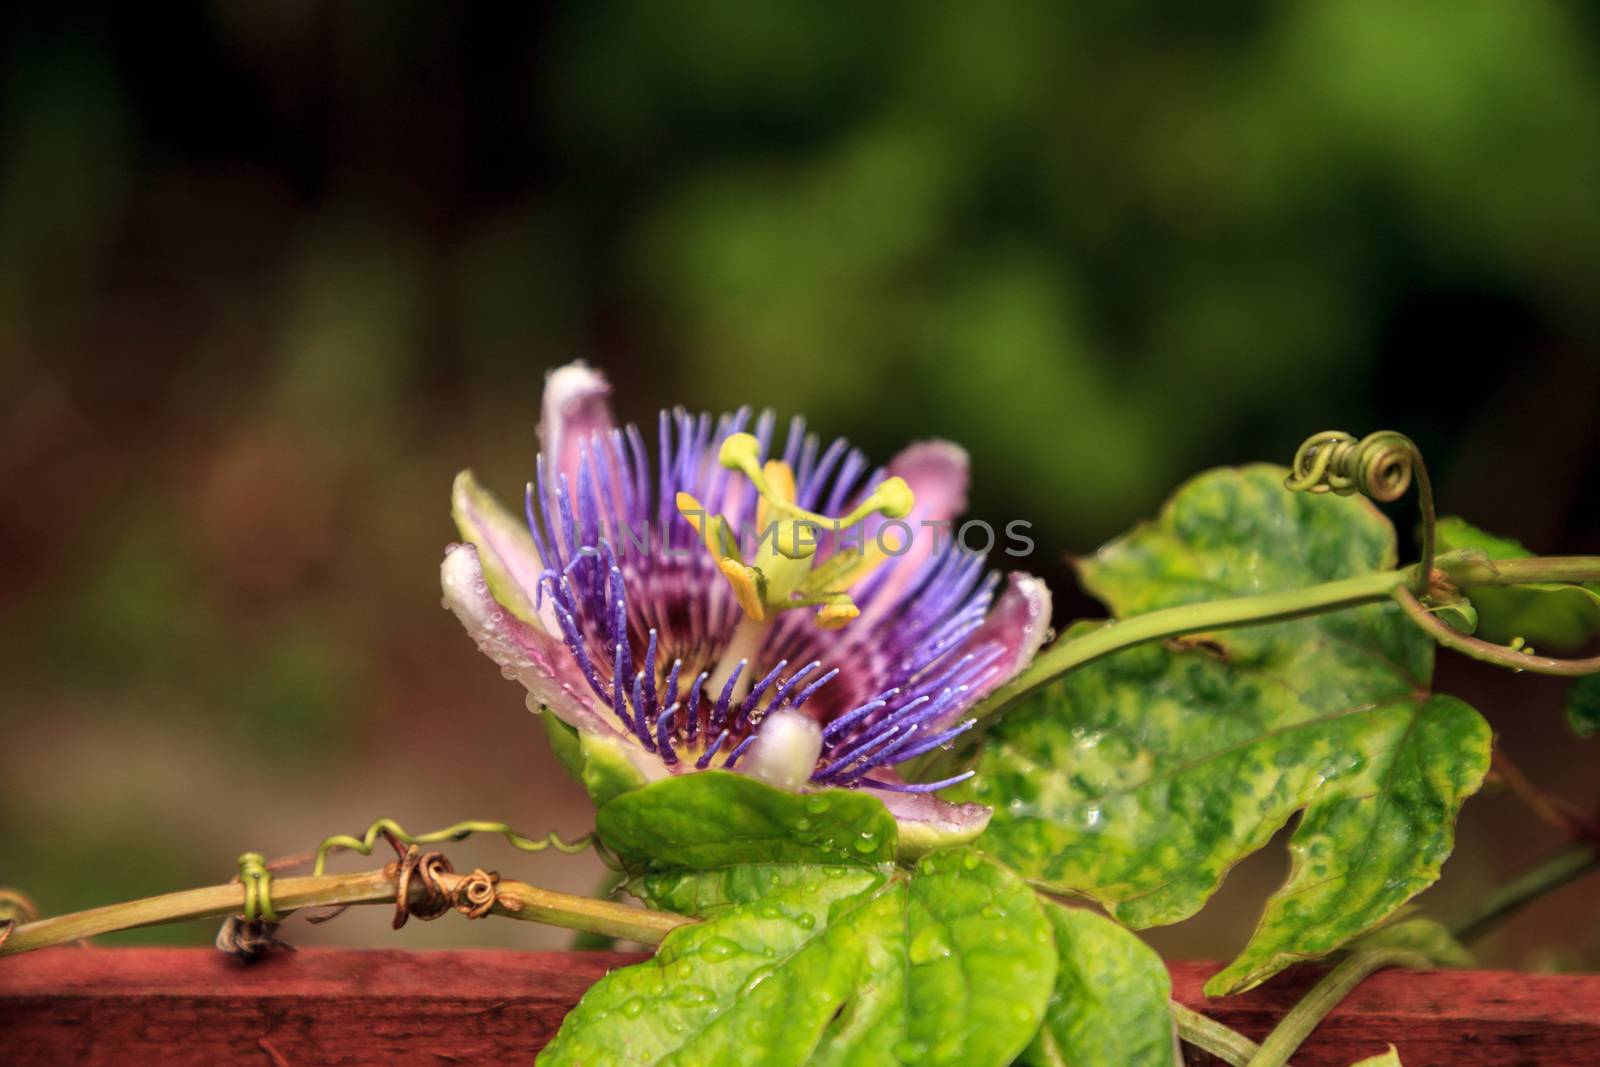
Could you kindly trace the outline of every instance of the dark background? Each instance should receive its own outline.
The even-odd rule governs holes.
[[[1547,552],[1600,552],[1600,8],[1579,2],[1101,4],[596,3],[516,7],[304,2],[129,5],[104,13],[7,12],[0,89],[0,883],[26,887],[49,913],[228,878],[238,851],[293,852],[387,814],[419,830],[474,816],[581,834],[588,806],[554,765],[519,697],[437,606],[450,476],[468,464],[508,496],[531,474],[539,389],[548,368],[581,356],[609,370],[624,417],[649,420],[658,406],[772,405],[886,457],[910,438],[944,435],[971,450],[975,517],[1029,520],[1064,620],[1094,612],[1063,564],[1155,509],[1180,479],[1215,464],[1288,457],[1312,430],[1400,428],[1425,449],[1444,506]],[[1593,810],[1595,744],[1572,741],[1559,715],[1561,684],[1448,662],[1440,682],[1480,706],[1533,775]],[[1556,836],[1493,791],[1468,803],[1458,852],[1427,902],[1447,911],[1551,848]],[[1546,901],[1486,948],[1494,964],[1600,966],[1592,884]],[[1223,956],[1240,944],[1287,861],[1277,846],[1239,871],[1203,916],[1155,939],[1179,954]],[[559,944],[562,934],[507,924],[437,923],[393,935],[370,913],[291,934],[301,942]],[[587,890],[595,863],[462,846],[451,851],[561,888]],[[203,940],[210,930],[192,925],[133,936]]]

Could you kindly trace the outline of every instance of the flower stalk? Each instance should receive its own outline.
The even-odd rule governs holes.
[[[1355,951],[1330,971],[1279,1023],[1267,1037],[1245,1067],[1286,1067],[1289,1058],[1320,1023],[1357,985],[1374,972],[1389,967],[1426,969],[1432,965],[1427,957],[1411,950],[1393,947],[1379,947]]]
[[[1181,1040],[1234,1067],[1245,1067],[1259,1051],[1260,1046],[1231,1028],[1173,1000],[1169,1008]]]

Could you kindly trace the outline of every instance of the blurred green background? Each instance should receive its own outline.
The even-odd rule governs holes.
[[[581,834],[589,809],[552,761],[519,696],[438,608],[450,476],[467,464],[510,496],[531,472],[538,391],[549,367],[583,356],[612,373],[624,416],[649,419],[658,406],[773,405],[886,456],[912,437],[949,436],[972,452],[976,516],[1029,520],[1064,620],[1093,611],[1064,564],[1151,511],[1183,477],[1214,464],[1287,457],[1312,430],[1401,428],[1422,443],[1445,506],[1547,552],[1600,550],[1600,8],[1580,2],[1072,4],[600,3],[488,7],[244,1],[5,13],[0,116],[0,883],[26,887],[49,913],[228,878],[239,850],[290,853],[388,814],[419,830],[474,816]],[[1558,792],[1593,811],[1595,749],[1565,735],[1558,684],[1447,662],[1440,680],[1484,709],[1512,755]],[[1494,792],[1467,805],[1459,851],[1427,901],[1445,911],[1551,848],[1556,836]],[[1491,964],[1600,966],[1600,930],[1590,887],[1576,886],[1533,909],[1487,947]],[[1219,957],[1237,948],[1287,861],[1277,847],[1241,867],[1203,916],[1152,938],[1170,953]],[[561,945],[562,934],[515,924],[415,923],[396,936],[371,912],[289,934],[300,943]],[[572,891],[592,886],[597,864],[465,845],[451,853]],[[203,942],[204,924],[130,936]]]

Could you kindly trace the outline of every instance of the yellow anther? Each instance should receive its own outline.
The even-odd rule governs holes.
[[[825,630],[833,630],[841,628],[860,616],[860,609],[846,597],[841,597],[839,601],[826,604],[817,611],[814,617],[815,625]]]
[[[728,533],[726,519],[719,515],[710,514],[696,498],[687,492],[678,492],[675,501],[678,511],[695,530],[714,559],[719,561],[730,556],[737,558],[737,547]]]
[[[775,460],[770,460],[764,465],[763,472],[767,486],[766,491],[762,492],[757,513],[757,524],[760,531],[765,531],[770,520],[777,517],[770,513],[775,509],[771,506],[774,501],[784,504],[794,505],[796,497],[796,484],[793,472],[788,464]]]
[[[839,551],[813,571],[818,538],[825,532],[841,532],[876,514],[899,520],[911,514],[916,496],[903,478],[891,476],[873,489],[848,515],[832,518],[798,506],[797,481],[791,466],[778,460],[761,461],[762,444],[753,434],[736,433],[723,440],[717,456],[720,466],[744,474],[760,497],[756,513],[758,542],[747,565],[724,517],[708,515],[700,503],[687,493],[677,494],[677,508],[694,527],[736,593],[737,601],[750,619],[759,622],[773,613],[804,605],[822,604],[814,617],[817,626],[834,630],[859,617],[860,612],[843,591],[884,562],[887,553],[876,545],[853,551]]]
[[[741,609],[751,618],[759,622],[765,619],[765,608],[762,595],[763,584],[759,571],[730,558],[722,558],[718,565],[734,592]]]

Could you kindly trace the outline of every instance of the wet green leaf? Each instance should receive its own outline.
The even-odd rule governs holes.
[[[1040,1067],[1170,1067],[1174,1060],[1173,1025],[1168,1006],[1171,990],[1170,976],[1159,955],[1126,929],[1092,911],[1049,903],[1043,905],[1053,928],[1059,957],[1059,969],[1043,1027],[1019,1062]]]
[[[968,849],[931,853],[911,872],[856,868],[786,886],[669,935],[653,959],[602,978],[567,1017],[559,1034],[538,1059],[541,1064],[623,1065],[873,1065],[891,1063],[998,1065],[1011,1062],[1039,1028],[1056,972],[1056,955],[1050,927],[1034,894],[1012,874]]]
[[[1476,637],[1506,645],[1519,636],[1536,650],[1572,651],[1580,648],[1600,631],[1600,586],[1549,583],[1508,586],[1476,586],[1465,592],[1478,614]],[[1484,552],[1491,560],[1530,558],[1533,554],[1516,541],[1485,532],[1454,516],[1439,520],[1435,532],[1440,552],[1468,549]]]
[[[1233,864],[1262,846],[1297,810],[1304,813],[1290,843],[1292,869],[1239,958],[1207,985],[1211,994],[1247,989],[1296,960],[1325,954],[1377,924],[1435,879],[1453,844],[1453,817],[1487,770],[1490,733],[1482,718],[1458,699],[1427,695],[1433,647],[1392,605],[1377,605],[1291,622],[1202,635],[1168,646],[1140,646],[1071,673],[1000,722],[985,742],[970,797],[997,809],[981,845],[1028,877],[1100,900],[1119,921],[1136,928],[1175,922],[1197,912]],[[1362,499],[1287,493],[1279,467],[1211,471],[1186,484],[1156,520],[1109,544],[1083,566],[1085,584],[1122,616],[1205,599],[1290,589],[1394,566],[1393,528]]]
[[[731,903],[754,899],[775,887],[810,880],[826,869],[887,866],[896,858],[896,824],[880,800],[865,794],[841,789],[801,795],[778,790],[756,780],[725,771],[708,771],[657,782],[607,802],[597,814],[597,829],[604,843],[616,853],[633,877],[629,889],[653,905],[695,915],[707,914]]]
[[[1566,708],[1569,722],[1574,732],[1581,738],[1590,738],[1600,731],[1600,675],[1592,675],[1576,679],[1569,687],[1566,694]]]

